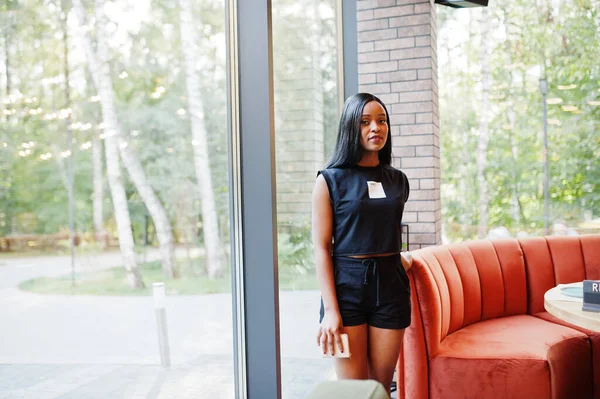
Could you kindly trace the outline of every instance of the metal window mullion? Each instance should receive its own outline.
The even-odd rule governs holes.
[[[230,115],[230,192],[232,239],[232,258],[235,262],[232,276],[233,286],[236,398],[281,398],[281,383],[277,254],[274,115],[273,92],[271,6],[271,0],[228,0],[228,23]]]
[[[338,19],[341,11],[341,19],[342,43],[337,43],[343,54],[343,65],[341,69],[338,73],[342,73],[343,77],[343,92],[344,100],[359,91],[358,68],[358,45],[357,22],[357,0],[339,0],[338,5]]]
[[[230,239],[232,270],[232,307],[234,358],[234,391],[236,399],[247,399],[246,339],[245,330],[244,295],[245,291],[243,273],[242,210],[240,153],[239,120],[238,50],[237,35],[237,6],[235,0],[227,0],[226,5],[225,19],[226,25],[227,67],[228,77],[227,81],[228,120],[229,179]]]

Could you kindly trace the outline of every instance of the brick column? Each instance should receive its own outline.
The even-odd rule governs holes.
[[[404,220],[410,227],[410,250],[441,243],[440,158],[437,77],[437,26],[435,6],[431,0],[357,0],[359,70],[359,91],[376,94],[386,105],[390,114],[393,145],[393,165],[406,173],[410,181],[411,193],[405,209]]]

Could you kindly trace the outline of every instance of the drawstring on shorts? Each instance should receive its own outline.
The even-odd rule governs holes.
[[[362,264],[366,266],[364,275],[363,286],[363,292],[367,287],[369,283],[369,272],[372,268],[372,276],[376,278],[376,306],[379,306],[379,298],[380,278],[378,268],[377,269],[378,263],[374,257],[369,259],[362,260]]]

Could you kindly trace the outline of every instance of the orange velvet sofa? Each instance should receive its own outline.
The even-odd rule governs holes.
[[[398,396],[411,399],[442,398],[600,398],[600,334],[570,325],[548,314],[544,308],[544,293],[558,284],[600,278],[600,234],[576,237],[541,237],[517,239],[485,240],[425,248],[412,252],[414,260],[409,276],[411,283],[412,323],[405,333],[404,349],[398,361]]]

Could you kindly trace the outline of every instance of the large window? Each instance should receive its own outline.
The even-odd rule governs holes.
[[[439,21],[438,46],[440,85],[440,126],[442,146],[442,200],[444,220],[444,243],[481,237],[517,237],[548,234],[573,235],[600,231],[599,196],[600,173],[598,132],[600,128],[600,95],[598,82],[600,78],[600,22],[598,15],[600,4],[597,0],[577,1],[537,1],[490,2],[490,7],[463,12],[445,7],[438,8]]]
[[[223,1],[30,1],[5,1],[0,8],[0,109],[0,316],[3,328],[0,343],[0,396],[36,398],[45,397],[196,397],[200,392],[207,397],[234,397],[234,387],[231,270],[229,255],[229,188],[228,167],[225,9]],[[158,336],[164,303],[169,353],[161,354]],[[166,300],[154,302],[151,294],[154,282],[165,282]],[[69,236],[74,235],[73,259]],[[172,364],[167,372],[161,362]]]
[[[339,112],[338,19],[337,0],[290,1],[160,0],[49,0],[42,2],[15,0],[0,5],[0,316],[4,328],[0,342],[0,391],[10,397],[213,397],[274,396],[281,385],[284,398],[303,398],[318,381],[332,377],[332,362],[321,359],[314,339],[318,323],[319,298],[310,233],[310,198],[317,170],[323,167],[333,144]],[[268,217],[274,191],[278,213]],[[277,187],[267,177],[272,166]],[[271,144],[271,126],[276,138]]]

